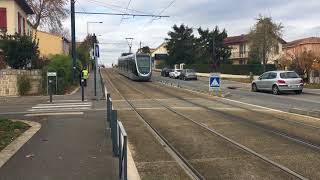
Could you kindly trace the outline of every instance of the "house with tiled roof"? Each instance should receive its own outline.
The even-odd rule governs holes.
[[[286,48],[285,46],[283,54],[286,59],[291,59],[298,56],[305,51],[311,51],[315,56],[320,57],[320,37],[307,37],[309,38],[305,38],[292,41],[287,43]],[[312,71],[310,75],[310,77],[309,81],[312,83],[320,83],[320,71]]]
[[[248,35],[243,34],[239,36],[233,36],[225,38],[224,43],[224,44],[228,45],[231,49],[231,53],[230,60],[232,60],[234,65],[235,64],[247,64],[249,59],[250,44],[248,39]],[[273,53],[268,55],[268,63],[271,64],[277,63],[275,62],[280,59],[282,53],[282,49],[286,43],[283,39],[279,38],[278,37],[279,43],[277,44],[279,45],[274,48],[275,49]]]
[[[151,55],[153,59],[153,62],[154,66],[160,65],[162,63],[166,60],[168,56],[168,52],[166,48],[166,42],[165,42],[161,44],[151,52]]]
[[[12,35],[16,33],[30,35],[32,35],[32,28],[31,24],[27,21],[28,16],[34,14],[34,13],[31,8],[27,3],[25,0],[0,0],[0,32],[3,33],[11,34]]]

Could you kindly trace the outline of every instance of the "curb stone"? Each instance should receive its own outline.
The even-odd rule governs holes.
[[[31,121],[19,120],[12,120],[15,121],[19,121],[29,125],[31,127],[18,137],[0,152],[0,168],[13,156],[14,156],[17,151],[27,142],[40,130],[41,126],[41,124],[36,122]]]

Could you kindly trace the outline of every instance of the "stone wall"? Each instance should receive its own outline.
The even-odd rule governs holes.
[[[19,96],[17,81],[19,75],[29,76],[31,80],[31,90],[27,93],[30,95],[38,95],[41,89],[41,78],[42,80],[41,71],[39,70],[19,70],[7,69],[3,69],[5,70],[0,70],[0,96]]]

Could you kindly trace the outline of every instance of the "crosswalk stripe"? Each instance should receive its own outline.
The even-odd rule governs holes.
[[[92,103],[90,102],[68,102],[64,103],[60,102],[62,103],[43,104],[38,104],[32,107],[30,108],[32,109],[27,110],[28,112],[37,113],[69,113],[72,111],[76,111],[78,112],[84,110],[90,110],[92,106]]]
[[[85,102],[81,103],[61,103],[47,104],[38,104],[35,106],[49,106],[64,105],[92,105],[92,103],[90,102]]]
[[[50,116],[65,115],[82,115],[85,113],[81,112],[69,112],[65,113],[46,113],[32,114],[28,114],[24,115],[27,117],[38,116]]]
[[[31,108],[34,109],[44,109],[57,108],[61,108],[76,107],[91,107],[91,105],[60,105],[56,106],[36,106]]]
[[[68,111],[81,110],[88,110],[92,108],[88,107],[81,107],[79,108],[63,108],[59,109],[55,108],[49,109],[31,109],[27,111],[30,112],[41,112],[54,111],[58,111],[58,110],[62,112],[64,111]]]

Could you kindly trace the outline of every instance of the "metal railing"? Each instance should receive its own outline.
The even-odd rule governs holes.
[[[127,180],[127,150],[128,152],[127,145],[127,134],[121,121],[118,121],[117,114],[117,110],[114,110],[113,106],[112,99],[109,93],[107,93],[107,124],[109,124],[109,128],[107,126],[107,129],[111,129],[111,133],[112,145],[113,155],[119,158],[119,179],[122,180]]]

